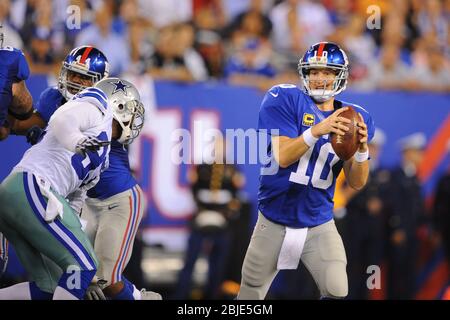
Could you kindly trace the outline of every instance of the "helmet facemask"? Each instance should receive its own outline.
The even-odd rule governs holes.
[[[119,100],[115,100],[111,103],[113,107],[113,115],[114,119],[118,122],[121,127],[122,131],[120,137],[116,140],[120,143],[126,145],[131,144],[135,138],[139,135],[144,123],[144,109],[143,105],[140,101],[136,100],[124,101]]]
[[[317,102],[321,103],[326,101],[330,99],[341,92],[346,88],[348,76],[348,67],[343,65],[337,65],[327,64],[328,65],[307,63],[301,61],[298,66],[299,73],[301,77],[305,91],[310,96]],[[319,69],[324,68],[333,70],[335,72],[336,76],[333,82],[332,89],[327,89],[325,84],[324,89],[311,89],[310,82],[309,73],[311,69]],[[324,79],[323,82],[328,81]],[[313,80],[316,81],[321,81],[319,80]]]
[[[63,62],[58,82],[58,86],[59,90],[64,97],[69,101],[72,97],[86,88],[92,86],[103,78],[101,73],[91,71],[81,66],[77,66],[75,62],[71,64]],[[83,76],[92,81],[92,85],[83,85],[69,80],[69,73],[71,72],[76,73]],[[109,76],[105,72],[105,77]]]

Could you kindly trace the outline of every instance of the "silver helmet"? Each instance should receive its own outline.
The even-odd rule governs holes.
[[[114,119],[118,122],[122,129],[121,135],[117,141],[123,144],[129,144],[139,135],[144,123],[144,107],[140,99],[140,94],[134,85],[128,81],[118,78],[110,77],[112,78],[106,78],[96,83],[94,87],[101,89],[107,96],[109,104],[112,108]]]

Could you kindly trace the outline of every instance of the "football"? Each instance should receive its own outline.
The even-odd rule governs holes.
[[[351,123],[345,125],[350,129],[342,136],[331,132],[331,142],[333,149],[338,157],[342,160],[346,161],[350,159],[354,155],[357,150],[359,146],[359,140],[361,139],[361,135],[358,132],[359,128],[357,125],[359,118],[358,114],[353,107],[348,106],[348,110],[343,112],[338,116],[346,118],[351,120]]]

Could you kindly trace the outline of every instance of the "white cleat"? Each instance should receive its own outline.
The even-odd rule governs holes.
[[[141,292],[141,300],[162,300],[162,295],[156,292],[150,291],[145,290],[147,289],[142,289]]]

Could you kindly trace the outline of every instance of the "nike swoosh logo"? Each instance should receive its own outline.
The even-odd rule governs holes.
[[[272,96],[276,98],[279,94],[280,93],[276,93],[276,94],[272,92],[269,92]]]
[[[110,205],[109,204],[108,209],[111,210],[119,206],[120,205],[115,204],[117,205]]]

